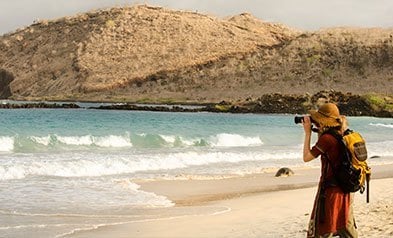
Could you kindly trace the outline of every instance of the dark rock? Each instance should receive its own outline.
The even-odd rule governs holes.
[[[19,109],[26,108],[24,109],[37,108],[65,108],[69,109],[73,108],[75,109],[80,108],[77,104],[73,103],[58,104],[56,103],[45,103],[41,102],[39,103],[19,103],[21,104],[12,103],[0,104],[0,108],[3,109]]]
[[[285,168],[281,168],[276,172],[275,177],[282,177],[286,176],[285,177],[294,175],[294,173],[290,168],[284,167]]]

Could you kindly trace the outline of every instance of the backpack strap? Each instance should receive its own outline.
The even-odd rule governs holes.
[[[343,157],[350,158],[350,154],[348,154],[349,152],[347,151],[346,144],[344,140],[342,135],[338,134],[335,130],[329,130],[323,133],[324,134],[329,134],[335,138],[337,140],[340,152],[342,155],[341,159],[345,158]],[[336,169],[333,163],[330,159],[327,153],[325,153],[327,160],[327,164],[333,169],[333,173],[334,175],[331,179],[327,180],[326,178],[327,172],[327,167],[325,170],[325,175],[323,179],[324,181],[325,187],[339,186],[339,184],[335,176],[335,172],[334,170]],[[349,133],[351,132],[348,128]]]
[[[325,132],[321,135],[328,134],[332,136],[337,140],[340,147],[340,153],[346,153],[346,147],[345,142],[342,136],[335,131],[333,130],[329,130]],[[324,179],[327,183],[328,186],[338,186],[337,183],[337,181],[335,179],[328,181],[324,177]],[[330,166],[334,171],[335,167],[326,152],[324,154],[326,155],[327,161],[329,166]],[[327,172],[327,168],[328,166],[327,165],[325,171],[325,176],[326,178]]]
[[[370,191],[369,186],[370,186],[369,184],[370,178],[370,174],[366,174],[366,203],[369,203],[369,189]]]

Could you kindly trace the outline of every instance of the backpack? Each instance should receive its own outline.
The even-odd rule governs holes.
[[[335,137],[338,141],[340,146],[341,154],[340,162],[338,166],[334,168],[334,174],[337,185],[346,193],[361,191],[359,193],[363,193],[367,187],[367,194],[366,198],[367,204],[369,201],[369,182],[371,174],[371,168],[367,164],[367,151],[365,141],[359,133],[351,130],[345,131],[343,136],[336,133],[328,133]]]

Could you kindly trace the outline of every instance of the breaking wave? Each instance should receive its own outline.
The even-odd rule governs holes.
[[[377,127],[392,128],[393,130],[393,124],[389,124],[377,123],[370,123],[369,125]]]
[[[13,151],[14,147],[14,139],[13,137],[1,136],[0,137],[0,152],[8,152]]]
[[[77,150],[85,150],[101,148],[128,148],[132,147],[143,148],[156,148],[204,146],[209,147],[247,147],[260,146],[264,144],[261,138],[257,136],[253,137],[246,136],[235,134],[231,134],[223,133],[210,136],[195,138],[185,138],[181,136],[175,135],[147,134],[143,133],[139,134],[131,134],[127,132],[123,135],[105,135],[103,136],[89,135],[68,136],[53,134],[42,136],[6,136],[0,137],[0,152],[29,152],[52,151]]]
[[[15,160],[12,163],[0,164],[0,180],[22,179],[31,176],[81,177],[97,177],[111,175],[130,174],[138,172],[155,171],[165,171],[175,169],[182,169],[194,166],[203,166],[220,163],[237,163],[245,161],[278,161],[284,159],[296,159],[300,158],[300,151],[296,148],[289,150],[276,150],[264,151],[258,150],[249,152],[225,151],[194,151],[163,153],[144,153],[140,154],[122,153],[112,154],[114,153],[74,152],[70,152],[55,154],[30,155],[26,154],[26,158]]]

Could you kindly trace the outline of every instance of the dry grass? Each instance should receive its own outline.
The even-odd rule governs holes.
[[[175,11],[163,8],[142,5],[131,7],[102,10],[54,20],[37,22],[28,27],[0,37],[0,68],[12,73],[15,77],[10,86],[13,99],[54,99],[112,101],[135,101],[148,99],[150,103],[164,100],[181,101],[218,102],[222,100],[232,101],[255,98],[268,93],[296,94],[313,93],[326,89],[363,94],[370,92],[387,95],[393,95],[393,29],[357,29],[339,28],[325,29],[314,32],[301,32],[282,25],[264,22],[246,13],[226,19],[219,19],[215,17],[192,12]]]
[[[107,20],[105,25],[97,33],[93,33],[88,40],[85,49],[80,56],[81,67],[94,71],[86,78],[85,86],[87,90],[100,90],[125,86],[136,79],[141,79],[161,71],[170,71],[207,62],[217,61],[220,57],[237,53],[244,53],[255,51],[258,46],[271,46],[281,43],[280,38],[287,38],[295,33],[284,27],[265,24],[249,15],[245,14],[232,18],[228,21],[218,19],[210,16],[187,12],[172,11],[167,9],[144,6],[123,9],[117,14],[112,14],[113,18]]]

